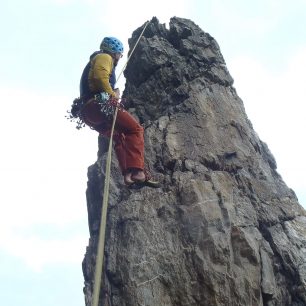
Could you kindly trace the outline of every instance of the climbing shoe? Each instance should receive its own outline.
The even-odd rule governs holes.
[[[145,186],[153,188],[157,188],[161,187],[160,183],[158,181],[151,178],[152,179],[146,179],[145,181],[136,183],[137,184],[140,186]]]
[[[133,187],[140,188],[145,186],[153,188],[158,188],[160,187],[160,183],[156,180],[155,180],[150,172],[146,169],[144,171],[142,170],[135,170],[132,172],[131,179],[131,180],[135,183],[130,185]]]

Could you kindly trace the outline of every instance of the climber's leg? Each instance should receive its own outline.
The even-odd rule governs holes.
[[[144,131],[142,126],[135,120],[133,116],[126,111],[118,110],[117,118],[115,126],[115,130],[120,134],[124,134],[124,146],[121,146],[125,153],[125,169],[137,169],[143,172],[144,166]]]

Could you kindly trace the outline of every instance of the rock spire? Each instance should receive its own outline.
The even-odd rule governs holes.
[[[288,188],[277,171],[276,162],[267,145],[260,140],[246,114],[242,101],[237,94],[216,40],[190,20],[175,17],[170,20],[169,30],[155,18],[152,19],[125,71],[126,87],[124,94],[129,103],[130,110],[145,127],[145,150],[147,164],[162,182],[164,187],[157,189],[144,188],[139,190],[130,190],[124,186],[115,156],[112,167],[111,195],[109,205],[103,281],[105,285],[101,294],[100,306],[252,306],[306,305],[306,212],[299,204],[294,192]],[[86,305],[90,306],[96,247],[101,209],[107,142],[105,138],[99,138],[99,159],[88,170],[87,200],[90,234],[90,239],[83,265]],[[139,27],[129,40],[130,47],[134,45],[143,27]]]

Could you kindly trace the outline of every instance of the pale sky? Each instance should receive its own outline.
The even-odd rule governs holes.
[[[0,88],[2,107],[0,126],[1,140],[0,181],[1,186],[0,199],[0,304],[7,306],[51,306],[84,305],[81,263],[89,238],[85,195],[87,180],[87,167],[95,162],[97,154],[97,134],[87,128],[79,131],[64,116],[73,99],[78,96],[79,79],[83,68],[92,52],[97,50],[103,36],[115,36],[122,40],[127,50],[127,40],[135,29],[154,16],[167,25],[171,16],[176,16],[191,19],[217,40],[230,72],[235,81],[234,86],[244,102],[247,114],[260,138],[267,143],[277,162],[279,172],[288,186],[295,191],[302,205],[306,208],[306,181],[303,176],[306,171],[304,160],[306,155],[305,136],[306,127],[305,114],[306,91],[305,86],[306,56],[306,0],[262,0],[254,1],[232,0],[146,1],[134,0],[127,1],[63,0],[35,0],[21,1],[11,0],[1,4],[0,11],[1,52]],[[123,78],[119,83],[122,91],[125,83]]]

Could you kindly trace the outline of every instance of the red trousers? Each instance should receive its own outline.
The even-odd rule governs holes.
[[[119,109],[118,111],[115,125],[114,138],[115,147],[114,147],[119,164],[122,173],[125,174],[127,169],[132,168],[144,169],[144,128],[135,120],[133,116],[126,111]],[[85,123],[103,135],[110,137],[112,124],[112,121],[107,119],[100,111],[100,106],[93,100],[89,100],[85,105],[82,111],[82,118]]]

